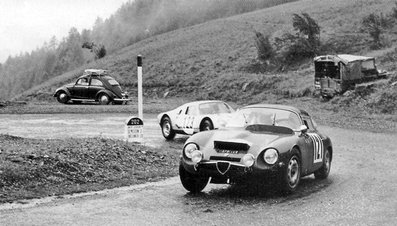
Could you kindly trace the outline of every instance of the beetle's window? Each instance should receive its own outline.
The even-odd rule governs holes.
[[[103,84],[100,80],[96,79],[91,79],[91,86],[103,86]]]
[[[117,81],[113,79],[109,79],[108,81],[110,85],[111,84],[113,86],[119,86],[120,85]]]
[[[75,83],[78,85],[88,85],[88,79],[86,78],[82,78],[80,79]]]

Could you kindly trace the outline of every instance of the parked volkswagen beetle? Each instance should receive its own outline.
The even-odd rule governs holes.
[[[76,82],[65,85],[61,87],[56,90],[53,96],[57,98],[57,101],[64,104],[70,101],[74,103],[81,103],[82,101],[89,102],[97,102],[101,104],[106,105],[110,103],[119,104],[125,104],[129,101],[127,93],[122,92],[120,85],[114,78],[110,76],[106,70],[92,69],[88,69],[84,71],[83,75],[78,78]]]

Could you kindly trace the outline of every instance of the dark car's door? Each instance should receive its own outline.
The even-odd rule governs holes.
[[[88,78],[81,78],[77,80],[75,85],[74,85],[70,91],[71,91],[72,98],[85,99],[87,98],[89,85],[88,80]]]
[[[97,94],[100,90],[104,89],[104,86],[102,81],[97,78],[91,78],[90,85],[88,91],[88,98],[91,99],[95,99]]]
[[[305,136],[306,141],[307,149],[310,154],[310,158],[308,160],[310,161],[309,165],[311,170],[314,170],[322,166],[324,150],[324,146],[322,137],[319,134],[312,121],[310,117],[303,117],[303,121],[308,128],[308,130]]]

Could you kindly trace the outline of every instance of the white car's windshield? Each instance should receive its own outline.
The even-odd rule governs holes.
[[[243,127],[256,124],[267,125],[281,126],[289,128],[293,130],[298,130],[300,125],[301,125],[301,121],[296,113],[286,110],[268,108],[258,107],[254,107],[252,108],[244,108],[240,110],[235,112],[228,122],[227,121],[226,127]]]

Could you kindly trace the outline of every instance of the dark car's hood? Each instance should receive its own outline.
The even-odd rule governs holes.
[[[293,135],[293,133],[288,134],[286,133],[278,133],[262,131],[260,132],[247,130],[243,128],[233,129],[226,128],[223,129],[201,133],[197,134],[198,136],[192,137],[194,141],[208,148],[214,148],[214,141],[239,143],[248,144],[252,148],[256,148],[260,149],[264,147],[269,145],[275,141],[283,137],[289,137]]]

